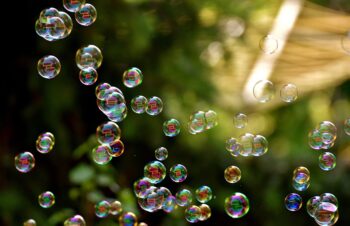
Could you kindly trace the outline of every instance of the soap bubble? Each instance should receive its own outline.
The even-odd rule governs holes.
[[[115,215],[117,215],[121,214],[123,210],[121,202],[117,200],[116,200],[110,203],[110,205],[109,214],[117,216]]]
[[[78,11],[81,6],[85,4],[85,0],[63,0],[63,5],[66,10],[70,12],[74,12]]]
[[[297,85],[291,84],[287,84],[283,86],[280,91],[280,96],[283,101],[289,103],[294,102],[298,97],[298,90],[296,86]]]
[[[336,140],[337,134],[337,129],[335,125],[332,122],[328,121],[321,121],[316,128],[321,134],[322,140],[324,144],[328,144],[332,143]]]
[[[176,164],[170,168],[170,172],[169,177],[170,175],[171,180],[177,183],[183,182],[187,177],[187,171],[186,167],[181,164]]]
[[[73,28],[73,22],[70,16],[66,13],[61,11],[60,13],[59,11],[59,16],[63,21],[65,26],[65,30],[64,32],[59,39],[62,39],[68,37],[71,32]]]
[[[322,148],[323,144],[323,142],[320,131],[319,131],[315,129],[311,131],[310,131],[308,135],[308,143],[311,148],[315,150],[318,150]]]
[[[92,85],[96,82],[98,78],[98,74],[96,70],[92,67],[82,68],[79,74],[79,78],[81,83],[88,86],[91,85]]]
[[[108,145],[100,145],[96,147],[92,150],[92,158],[94,162],[100,165],[104,165],[110,162],[112,158],[112,157],[109,153],[111,152],[110,148],[111,149]]]
[[[191,114],[188,125],[189,127],[189,131],[191,134],[195,134],[203,132],[206,130],[206,126],[205,113],[204,111],[198,111]]]
[[[303,191],[307,189],[309,187],[310,183],[310,174],[309,170],[305,167],[301,166],[302,167],[297,167],[293,172],[292,184],[295,189],[299,191]]]
[[[105,123],[100,124],[97,128],[96,131],[96,133],[97,141],[101,144],[110,144],[115,142],[120,139],[121,133],[121,131],[119,127],[116,123],[109,121]]]
[[[18,171],[22,173],[27,173],[32,170],[35,166],[35,159],[31,152],[24,152],[17,154],[15,157],[15,166]]]
[[[158,161],[152,161],[145,165],[144,170],[144,177],[146,177],[151,183],[155,184],[159,183],[164,180],[164,179],[166,175],[166,169],[163,163],[162,163]]]
[[[102,100],[104,100],[105,99],[107,95],[106,95],[108,91],[111,87],[112,86],[108,83],[101,83],[97,85],[95,89],[95,94],[97,98],[97,99]],[[109,92],[108,94],[110,94]]]
[[[109,154],[113,157],[117,157],[121,156],[124,152],[124,145],[122,141],[120,140],[118,140],[114,142],[110,144],[109,143],[110,149],[107,149],[108,152],[109,150]]]
[[[320,225],[333,225],[338,221],[339,215],[338,211],[338,207],[332,203],[326,202],[321,202],[316,209],[314,216],[315,221]]]
[[[148,212],[154,212],[158,210],[162,207],[162,202],[163,202],[162,198],[157,192],[158,189],[156,187],[152,187],[146,191],[146,193],[145,198],[139,198],[138,201],[139,206],[144,210]]]
[[[198,207],[200,208],[200,213],[201,211],[199,219],[200,221],[204,221],[210,218],[211,216],[211,208],[206,204],[202,204]]]
[[[205,118],[206,128],[207,130],[212,128],[218,125],[218,119],[217,114],[216,112],[212,110],[207,110],[209,111],[205,112]]]
[[[336,156],[333,154],[329,152],[325,152],[319,156],[319,166],[322,170],[329,171],[335,168],[336,164]]]
[[[330,193],[324,193],[320,195],[321,202],[325,202],[335,204],[333,205],[338,206],[338,200],[334,194]]]
[[[55,139],[53,134],[49,132],[46,132],[39,135],[36,141],[36,147],[37,151],[44,154],[48,153],[52,150],[55,143]]]
[[[109,202],[105,200],[103,200],[99,202],[95,205],[95,215],[100,218],[104,218],[108,216],[110,211],[110,208],[111,206]]]
[[[126,212],[122,214],[119,218],[119,225],[122,226],[136,226],[138,221],[136,215],[134,213],[130,212]]]
[[[224,172],[224,176],[225,180],[229,183],[234,183],[238,182],[241,178],[241,172],[239,168],[235,166],[230,166],[226,168]]]
[[[185,209],[185,218],[188,222],[193,223],[194,223],[198,222],[201,214],[201,210],[198,206],[194,205],[192,205],[190,206]]]
[[[205,186],[201,186],[195,191],[196,197],[196,199],[201,203],[205,203],[209,202],[212,198],[212,191],[210,187],[203,185]]]
[[[72,217],[67,219],[66,221],[65,219],[64,226],[86,226],[86,223],[83,217],[79,215],[76,215]]]
[[[147,106],[146,111],[146,113],[152,116],[153,116],[157,115],[161,113],[163,109],[163,103],[161,99],[158,97],[154,96],[150,98],[149,97]]]
[[[293,193],[289,194],[285,197],[285,207],[290,211],[295,211],[299,210],[302,206],[302,198],[299,194]]]
[[[142,83],[143,79],[143,75],[140,69],[136,68],[137,67],[133,67],[127,70],[123,73],[123,83],[126,87],[131,88],[133,88],[140,85]]]
[[[23,223],[23,226],[36,226],[37,225],[35,220],[31,219],[28,220]]]
[[[163,131],[166,136],[171,137],[177,136],[180,132],[180,122],[178,120],[174,119],[172,119],[165,121],[163,124]]]
[[[277,39],[276,39],[272,36],[271,35],[267,35],[262,38],[259,43],[259,46],[262,52],[266,54],[272,54],[276,52],[278,48],[278,43]]]
[[[314,196],[312,197],[308,200],[306,206],[307,212],[311,217],[315,217],[314,216],[316,209],[320,203],[321,201],[321,200],[320,196]]]
[[[49,191],[45,191],[47,192],[44,192],[38,196],[38,201],[41,207],[45,208],[49,208],[53,206],[55,203],[55,197],[53,193]]]
[[[96,8],[92,5],[88,3],[87,3],[83,5],[75,12],[75,18],[78,24],[82,25],[83,26],[89,26],[95,22],[97,17],[97,13]]]
[[[163,211],[167,212],[165,213],[169,213],[171,212],[175,209],[176,205],[176,197],[172,195],[169,196],[163,201],[162,206]]]
[[[178,191],[175,196],[176,196],[176,201],[177,205],[182,206],[187,206],[191,204],[192,203],[192,199],[193,199],[191,191],[190,191],[187,189],[182,189]]]
[[[145,112],[148,104],[148,102],[147,98],[141,95],[134,97],[131,101],[131,107],[132,111],[138,114],[141,114]]]
[[[242,146],[238,141],[236,138],[230,137],[232,138],[227,139],[226,142],[226,149],[231,155],[235,157],[239,156],[240,152],[241,152]]]
[[[92,67],[95,69],[99,68],[101,66],[103,58],[101,51],[97,46],[93,45],[90,45],[82,47],[76,51],[76,62],[77,66],[81,69],[85,68]]]
[[[350,118],[346,118],[348,119],[345,119],[344,124],[344,132],[348,135],[350,136]]]
[[[236,128],[243,128],[247,125],[248,121],[248,117],[244,114],[243,113],[239,113],[235,115],[234,118],[234,124]]]
[[[247,197],[244,194],[237,192],[235,193],[229,197],[226,198],[224,207],[226,212],[230,217],[235,218],[240,218],[247,214],[249,210],[250,206],[249,205],[249,201]]]
[[[157,148],[155,151],[155,158],[160,161],[165,161],[163,160],[167,159],[168,155],[168,152],[166,148],[164,147],[159,147],[161,148]]]
[[[37,69],[40,76],[47,79],[52,79],[54,78],[60,73],[61,67],[60,61],[54,56],[52,55],[48,55],[43,57],[38,61],[37,65]]]
[[[253,148],[252,155],[255,156],[261,156],[265,154],[268,150],[268,143],[267,139],[263,136],[259,135],[255,135],[253,141]]]
[[[135,181],[133,185],[135,195],[139,198],[145,198],[147,191],[151,186],[152,185],[150,181],[146,178],[142,178]]]
[[[245,133],[239,137],[239,143],[240,143],[242,148],[240,150],[240,155],[244,156],[248,156],[252,155],[254,146],[253,145],[255,136],[253,134],[249,133]]]
[[[265,103],[271,101],[274,97],[275,93],[275,89],[274,85],[271,81],[265,80],[260,80],[254,85],[253,89],[253,93],[254,97],[259,101],[257,102]]]

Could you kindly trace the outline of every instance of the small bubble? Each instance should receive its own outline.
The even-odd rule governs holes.
[[[283,101],[289,103],[294,102],[298,97],[298,90],[296,86],[297,85],[291,84],[287,84],[283,86],[280,91],[280,96]]]
[[[261,103],[265,103],[270,101],[274,98],[275,94],[275,87],[273,83],[271,81],[267,80],[260,80],[254,85],[253,90],[253,94],[256,99]]]
[[[278,43],[277,39],[276,39],[272,36],[271,35],[267,35],[262,38],[259,43],[259,46],[262,52],[266,54],[272,54],[276,52],[278,48]]]
[[[285,197],[285,207],[290,211],[298,211],[302,206],[302,198],[299,194],[293,193],[289,194]]]
[[[41,207],[45,208],[49,208],[53,206],[55,203],[55,197],[53,193],[49,191],[45,191],[47,192],[44,192],[38,196],[38,201]]]
[[[229,183],[234,183],[238,182],[241,178],[241,172],[239,168],[235,166],[230,166],[226,168],[224,172],[224,176],[225,180]]]
[[[234,123],[235,127],[240,129],[245,127],[246,126],[248,122],[248,118],[245,114],[241,113],[239,113],[235,115],[234,118]]]

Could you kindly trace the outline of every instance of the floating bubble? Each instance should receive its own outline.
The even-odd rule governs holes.
[[[165,213],[170,213],[175,209],[176,205],[176,197],[172,195],[169,196],[163,201],[162,206],[163,211],[167,212]]]
[[[63,0],[63,5],[66,10],[70,12],[75,12],[79,10],[81,6],[85,4],[85,0]]]
[[[302,206],[302,198],[299,194],[293,193],[286,195],[284,202],[285,200],[285,207],[290,211],[298,211]]]
[[[148,102],[147,98],[141,95],[134,97],[131,101],[131,107],[132,111],[138,114],[141,114],[145,112],[147,107]]]
[[[146,195],[145,198],[139,198],[138,201],[139,206],[144,210],[148,212],[154,212],[158,210],[162,207],[163,197],[160,196],[157,192],[158,189],[156,187],[152,187],[146,191]]]
[[[166,148],[164,147],[160,147],[156,149],[155,152],[155,158],[160,161],[165,161],[163,160],[167,159],[168,155],[168,152]]]
[[[172,181],[176,182],[177,183],[183,182],[187,177],[187,171],[186,167],[181,164],[176,164],[170,168],[170,172],[169,175]]]
[[[254,85],[253,90],[253,94],[256,99],[261,103],[265,103],[270,101],[274,98],[275,94],[275,89],[274,85],[271,81],[265,80],[260,80]]]
[[[61,67],[60,61],[56,57],[51,55],[48,55],[43,57],[38,61],[37,68],[39,75],[47,79],[52,79],[54,78],[60,73]]]
[[[67,13],[63,12],[59,12],[59,16],[63,21],[65,26],[65,30],[61,37],[58,38],[61,39],[68,37],[71,32],[73,28],[73,22],[71,18]]]
[[[166,136],[171,137],[177,136],[180,132],[180,122],[178,120],[174,119],[172,119],[165,121],[163,124],[163,131]]]
[[[52,207],[55,203],[55,197],[53,193],[49,191],[48,191],[41,193],[38,197],[38,201],[40,206],[44,208],[48,208]]]
[[[249,133],[245,133],[239,137],[239,143],[241,144],[240,155],[244,156],[248,156],[252,155],[254,146],[253,145],[255,136],[253,134]]]
[[[196,199],[201,203],[205,203],[209,202],[212,198],[212,191],[210,187],[203,185],[205,186],[201,186],[195,191],[196,197]]]
[[[189,131],[191,134],[195,134],[203,132],[206,130],[206,123],[205,112],[201,111],[196,111],[198,112],[194,112],[190,117],[188,125],[189,129]]]
[[[187,206],[191,204],[192,203],[192,199],[193,199],[191,191],[190,191],[187,189],[182,189],[178,191],[175,196],[176,196],[176,201],[177,205],[182,206]]]
[[[160,200],[161,204],[162,206],[162,204],[166,199],[168,197],[172,195],[171,191],[168,188],[164,187],[160,187],[160,188],[156,190],[156,192]],[[159,210],[161,207],[160,205]]]
[[[297,167],[293,172],[292,184],[295,189],[299,191],[303,191],[307,189],[309,187],[310,183],[310,174],[309,170],[305,167],[301,166],[302,167]]]
[[[82,25],[83,26],[89,26],[95,22],[97,17],[97,13],[96,8],[92,5],[88,3],[87,3],[83,5],[75,12],[75,18],[78,24]]]
[[[325,152],[319,156],[319,166],[322,170],[329,171],[335,168],[336,164],[336,156],[333,154],[329,152]]]
[[[312,217],[314,217],[315,212],[317,208],[321,201],[321,200],[320,196],[316,196],[312,197],[308,200],[306,205],[307,213]]]
[[[232,165],[232,166],[227,167],[224,172],[224,176],[225,180],[229,183],[234,183],[238,182],[241,178],[241,172],[239,168],[235,166]]]
[[[52,7],[45,9],[41,11],[39,16],[40,22],[45,23],[47,22],[48,18],[56,17],[59,16],[59,11],[55,8]]]
[[[236,138],[230,137],[232,138],[227,139],[226,142],[226,146],[225,146],[227,151],[233,156],[235,157],[239,156],[239,155],[241,151],[242,146],[238,141]]]
[[[239,113],[235,115],[234,118],[234,126],[237,128],[243,128],[247,125],[248,121],[248,117],[246,115],[242,113]]]
[[[97,127],[96,132],[96,136],[99,143],[104,144],[110,144],[115,142],[120,139],[121,133],[121,131],[119,127],[116,123],[109,121],[105,123],[103,123]]]
[[[348,119],[345,119],[344,124],[344,132],[348,135],[350,136],[350,118],[346,118]]]
[[[105,95],[108,89],[109,90],[111,87],[112,86],[108,83],[101,83],[97,85],[95,89],[95,94],[97,98],[97,99],[102,100],[104,100],[106,97],[106,95]]]
[[[137,218],[135,214],[131,212],[126,212],[122,214],[119,218],[119,225],[122,226],[136,226],[138,222]]]
[[[22,173],[27,173],[33,169],[35,165],[35,159],[31,152],[23,152],[16,155],[14,161],[15,159],[15,166],[18,171]]]
[[[194,205],[192,205],[188,207],[185,210],[185,218],[188,222],[193,223],[194,223],[198,222],[201,215],[201,210],[198,206]]]
[[[115,215],[117,215],[121,214],[123,210],[121,202],[117,200],[116,200],[110,203],[110,205],[109,214],[117,216]]]
[[[135,195],[139,198],[145,198],[147,191],[151,186],[152,185],[150,181],[146,178],[142,178],[135,181],[133,185]]]
[[[111,149],[108,145],[100,145],[96,147],[92,150],[92,158],[94,162],[100,165],[104,165],[110,162],[112,158],[112,157],[109,153],[111,152],[110,148]]]
[[[83,217],[79,215],[76,215],[72,217],[67,219],[66,221],[65,219],[64,226],[86,226],[86,223]]]
[[[108,201],[104,200],[101,201],[97,203],[96,202],[95,209],[95,215],[100,218],[104,218],[108,216],[110,211],[110,203]]]
[[[113,157],[117,157],[121,156],[124,152],[124,145],[122,141],[120,140],[118,140],[114,142],[110,144],[109,143],[110,149],[107,149],[107,151],[111,151],[108,153]]]
[[[200,215],[199,219],[200,221],[204,221],[210,218],[211,216],[211,209],[208,205],[204,204],[202,204],[199,206],[200,210]]]
[[[283,101],[289,103],[294,102],[298,97],[298,90],[296,85],[292,84],[284,84],[280,91],[280,96]]]
[[[323,145],[323,141],[321,135],[322,135],[320,131],[315,129],[311,131],[310,131],[308,135],[308,143],[311,148],[315,150],[317,150],[321,149]]]
[[[338,207],[338,200],[334,194],[330,193],[324,193],[320,195],[321,202],[324,202],[331,203]]]
[[[146,111],[146,113],[152,116],[153,116],[157,115],[161,113],[163,109],[163,103],[161,99],[158,97],[154,96],[150,98],[149,97],[147,106]]]
[[[253,148],[252,155],[255,156],[261,156],[265,154],[268,150],[268,143],[267,139],[263,136],[259,135],[255,135],[253,141]]]
[[[81,69],[85,68],[92,67],[95,69],[99,68],[101,66],[103,58],[101,51],[97,46],[93,45],[87,45],[89,46],[85,46],[77,50],[76,55],[76,62],[77,66]]]
[[[262,38],[259,43],[259,46],[262,52],[266,54],[272,54],[276,52],[278,48],[278,43],[277,39],[276,39],[272,36],[271,35],[267,35]]]
[[[206,112],[205,113],[205,120],[206,128],[204,129],[208,129],[207,130],[212,128],[218,125],[218,120],[217,113],[215,111],[211,110],[210,110]]]
[[[103,99],[97,99],[97,104],[99,109],[105,114],[109,117],[113,115],[116,116],[122,116],[123,112],[127,110],[126,103],[124,97],[121,93],[113,91],[110,90],[113,88],[109,88],[111,89],[108,89]]]
[[[98,78],[98,74],[96,70],[92,67],[82,68],[79,74],[79,78],[81,83],[88,86],[92,85],[96,82]]]
[[[36,226],[37,225],[35,220],[31,219],[28,220],[23,223],[23,226]]]
[[[350,29],[346,34],[341,37],[341,46],[344,51],[348,54],[350,54]]]
[[[45,9],[41,11],[39,18],[36,21],[35,26],[35,30],[38,35],[48,41],[53,41],[67,37],[70,33],[72,29],[73,25],[72,21],[70,16],[64,12],[59,12],[57,9],[53,8],[48,8],[50,9]]]
[[[43,154],[47,154],[48,153],[52,150],[55,143],[55,139],[53,134],[49,132],[47,132],[39,135],[36,141],[36,147],[37,151]]]
[[[140,69],[136,68],[137,67],[133,67],[127,70],[123,73],[123,83],[126,87],[131,88],[133,88],[140,85],[142,83],[143,79],[143,75]]]
[[[321,134],[322,140],[324,144],[329,144],[333,143],[336,139],[337,135],[337,129],[335,125],[332,122],[328,121],[321,121],[316,128]]]
[[[164,179],[166,175],[166,169],[163,163],[162,163],[158,161],[152,161],[145,165],[144,170],[144,177],[146,177],[151,183],[155,184],[159,183],[164,180]]]
[[[332,203],[326,202],[321,202],[316,209],[314,216],[315,221],[320,225],[326,225],[328,226],[333,225],[338,221],[339,215],[338,211],[338,207]]]
[[[244,194],[237,192],[231,196],[226,198],[224,207],[226,212],[230,217],[235,218],[240,218],[247,214],[249,210],[250,206],[249,205],[249,201],[247,197]]]

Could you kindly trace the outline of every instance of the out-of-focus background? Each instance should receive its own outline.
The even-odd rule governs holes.
[[[96,7],[98,14],[96,22],[89,27],[83,27],[74,22],[72,34],[63,40],[48,42],[36,35],[33,25],[43,8],[54,7],[64,11],[61,1],[41,0],[27,1],[16,6],[16,13],[11,13],[8,23],[19,20],[18,26],[11,26],[10,35],[21,35],[21,42],[13,40],[3,44],[11,49],[4,65],[7,69],[2,76],[2,104],[0,128],[0,224],[5,226],[22,225],[25,220],[33,217],[39,225],[61,225],[64,220],[75,213],[80,213],[90,225],[118,225],[116,217],[98,219],[94,214],[94,203],[106,197],[120,200],[125,210],[134,211],[140,220],[152,225],[175,226],[188,225],[181,208],[171,214],[160,212],[148,213],[140,209],[133,194],[132,185],[135,180],[142,177],[144,164],[154,159],[154,150],[162,145],[170,151],[165,164],[168,168],[177,162],[185,165],[189,173],[187,180],[181,184],[173,184],[168,177],[162,184],[174,193],[183,186],[194,191],[199,185],[208,185],[213,189],[214,199],[208,203],[212,209],[212,217],[200,225],[253,225],[272,226],[317,225],[306,212],[305,204],[310,197],[327,192],[335,194],[339,201],[340,218],[337,225],[350,225],[350,137],[343,132],[343,122],[350,114],[350,47],[340,43],[350,29],[350,4],[348,0],[274,1],[200,0],[95,0],[87,1]],[[130,110],[126,119],[119,123],[126,152],[105,166],[98,166],[91,159],[90,154],[93,147],[97,145],[95,137],[96,126],[108,120],[97,108],[94,87],[83,86],[78,79],[79,71],[75,63],[75,51],[86,44],[94,44],[101,49],[104,57],[97,82],[107,82],[121,89],[128,103],[135,95],[160,96],[164,103],[164,110],[159,116],[137,115]],[[320,151],[312,150],[308,145],[307,133],[323,120],[330,120],[338,127],[336,145],[329,150],[337,156],[337,167],[329,172],[322,171],[317,164]],[[225,140],[230,137],[237,137],[244,132],[265,135],[269,142],[269,152],[258,158],[232,157],[225,149]],[[253,99],[251,86],[259,76],[271,80],[278,90],[285,83],[295,83],[300,91],[296,102],[289,104],[283,103],[277,95],[270,103],[262,104]],[[304,201],[302,209],[297,212],[288,212],[284,206],[284,196],[295,191],[291,185],[292,171],[299,166],[305,166],[311,171],[311,186],[301,193]],[[215,110],[219,118],[219,126],[200,134],[194,135],[187,132],[187,122],[192,111]],[[224,198],[237,191],[246,194],[250,201],[250,212],[241,219],[231,219],[224,211]],[[36,69],[37,60],[48,53],[58,57],[62,65],[61,73],[54,80],[46,80],[39,76]],[[33,152],[36,158],[36,167],[29,174],[21,174],[14,168],[14,155],[25,150]],[[35,141],[39,133],[51,131],[57,140],[54,149],[50,154],[42,155],[35,150]],[[126,88],[122,82],[122,72],[132,66],[140,68],[145,76],[142,85],[132,89]],[[166,138],[162,131],[162,123],[168,118],[176,118],[182,123],[181,132],[176,138]],[[279,42],[279,48],[274,54],[266,55],[258,48],[261,38],[272,33]],[[228,165],[236,165],[242,170],[242,178],[237,184],[229,184],[224,180],[223,171]],[[43,209],[38,204],[36,196],[47,189],[56,194],[56,203],[51,209]],[[242,130],[233,126],[233,116],[240,111],[248,116],[248,126]]]

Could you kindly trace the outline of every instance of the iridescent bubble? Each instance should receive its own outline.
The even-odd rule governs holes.
[[[120,140],[118,140],[114,142],[110,144],[109,143],[110,149],[107,149],[107,151],[111,151],[108,153],[113,157],[117,157],[121,156],[124,152],[124,145],[122,141]]]
[[[201,211],[199,219],[200,221],[204,221],[210,218],[211,216],[211,208],[206,204],[202,204],[198,207],[200,208],[200,213]]]
[[[96,202],[95,209],[95,215],[100,218],[104,218],[108,216],[109,215],[110,207],[110,203],[108,201],[104,200],[101,201],[97,203]]]
[[[308,200],[306,205],[307,213],[312,217],[314,217],[315,212],[317,208],[321,201],[321,200],[320,196],[316,196],[312,197]]]
[[[38,26],[43,26],[45,30],[42,36],[43,37],[47,40],[50,41],[61,39],[67,36],[68,31],[66,27],[65,22],[63,19],[68,19],[66,18],[61,18],[59,14],[58,15],[58,16],[51,17],[47,17],[46,20],[46,22]]]
[[[106,95],[105,95],[108,89],[109,90],[111,87],[112,86],[108,83],[101,83],[97,85],[95,89],[95,94],[97,98],[97,99],[102,100],[104,100],[106,97]]]
[[[175,196],[176,196],[176,201],[177,205],[182,206],[187,206],[191,204],[192,203],[192,199],[193,199],[191,191],[190,191],[187,189],[182,189],[178,191]]]
[[[54,78],[60,73],[61,67],[60,61],[56,57],[51,55],[48,55],[43,57],[38,61],[37,68],[39,75],[47,79],[52,79]]]
[[[121,214],[123,211],[122,205],[120,201],[116,200],[110,203],[110,205],[109,214],[117,216],[115,215],[117,215]]]
[[[201,111],[198,111],[191,114],[188,125],[188,129],[191,134],[195,134],[203,132],[207,129],[206,128],[205,112]]]
[[[341,46],[344,51],[348,54],[350,55],[350,29],[346,34],[341,37]]]
[[[116,123],[109,121],[105,123],[103,123],[97,127],[96,132],[97,141],[102,144],[110,144],[115,142],[120,139],[121,133],[121,131],[119,127]]]
[[[233,156],[235,157],[239,156],[240,152],[241,152],[242,146],[238,141],[236,138],[230,137],[232,138],[227,139],[226,142],[226,146],[225,146],[227,151]]]
[[[142,83],[143,79],[143,75],[140,69],[136,68],[137,67],[133,67],[127,70],[123,73],[123,83],[126,87],[131,88],[133,88],[140,85]]]
[[[214,111],[212,110],[208,110],[210,111],[205,112],[205,120],[206,128],[207,130],[212,128],[218,125],[218,120],[217,113]]]
[[[78,24],[82,25],[83,26],[89,26],[95,22],[97,17],[97,13],[96,8],[92,5],[88,3],[87,3],[83,5],[75,12],[75,18]]]
[[[154,96],[150,98],[149,97],[147,106],[146,111],[146,113],[152,116],[153,116],[157,115],[161,113],[163,109],[163,103],[161,99],[158,97]]]
[[[239,113],[235,115],[234,118],[234,126],[237,128],[243,128],[247,125],[248,121],[248,117],[246,115],[242,113]]]
[[[346,118],[348,119],[345,119],[344,124],[344,132],[348,135],[350,136],[350,118]]]
[[[270,101],[274,98],[275,94],[275,89],[274,85],[271,81],[265,80],[260,80],[254,85],[253,89],[253,93],[254,97],[259,101],[257,102],[265,103]]]
[[[310,183],[310,174],[309,170],[305,167],[301,166],[302,167],[297,167],[293,172],[292,184],[295,189],[299,191],[303,191],[307,189],[309,187]]]
[[[111,89],[112,88],[108,89],[103,99],[97,99],[97,104],[99,109],[105,114],[109,117],[113,114],[114,116],[122,115],[123,111],[127,110],[127,108],[126,103],[124,97],[121,93],[112,91],[113,92],[110,91]]]
[[[59,16],[63,21],[65,26],[65,30],[61,37],[58,38],[61,39],[68,37],[71,32],[73,28],[73,22],[71,18],[67,13],[63,12],[59,12]]]
[[[302,198],[299,194],[293,193],[286,195],[284,202],[285,200],[285,207],[290,211],[298,211],[302,206]]]
[[[320,131],[315,129],[311,131],[310,131],[308,135],[308,143],[311,148],[315,150],[318,150],[322,148],[323,144],[322,135]]]
[[[245,133],[239,137],[239,143],[241,144],[240,155],[244,156],[248,156],[252,155],[254,146],[253,145],[255,136],[254,135],[249,133]]]
[[[280,91],[280,96],[283,101],[289,103],[294,102],[298,97],[298,90],[296,85],[292,84],[284,84]]]
[[[278,43],[277,39],[276,39],[272,36],[271,35],[267,35],[262,38],[259,43],[259,46],[262,52],[266,54],[272,54],[276,52],[278,48]]]
[[[160,188],[156,190],[156,192],[158,196],[158,197],[161,201],[161,205],[162,205],[164,201],[165,201],[167,197],[172,196],[172,194],[170,190],[168,188],[164,187],[160,187]],[[159,209],[161,208],[160,206]]]
[[[338,211],[338,207],[332,203],[326,202],[321,202],[316,209],[314,216],[315,221],[320,225],[326,225],[328,226],[333,225],[338,221],[339,215]]]
[[[241,172],[239,168],[235,166],[232,165],[232,166],[227,167],[224,172],[224,176],[225,180],[229,183],[234,183],[238,182],[241,178]]]
[[[330,193],[324,193],[320,195],[321,202],[324,202],[331,203],[338,207],[338,200],[334,194]]]
[[[166,175],[166,169],[163,163],[162,163],[158,161],[152,161],[145,165],[144,170],[144,177],[146,177],[151,183],[155,184],[159,183],[164,180],[164,179]]]
[[[83,217],[79,215],[76,215],[72,217],[67,219],[66,221],[65,219],[64,226],[86,226],[86,223]]]
[[[75,12],[79,10],[81,6],[85,4],[85,0],[63,0],[63,5],[66,10],[70,12]]]
[[[336,156],[333,154],[329,152],[325,152],[319,156],[319,166],[322,170],[329,171],[335,168],[336,164]]]
[[[160,161],[165,161],[163,160],[167,159],[168,155],[168,152],[166,148],[164,147],[160,147],[156,149],[155,152],[155,158]]]
[[[212,198],[212,191],[210,187],[204,185],[202,186],[201,186],[195,191],[196,197],[197,200],[201,203],[205,203],[209,202]]]
[[[35,159],[31,152],[23,152],[18,154],[17,154],[14,159],[15,163],[15,166],[18,171],[22,173],[27,173],[33,169],[35,165]]]
[[[136,226],[138,222],[137,218],[135,214],[131,212],[126,212],[122,214],[119,218],[119,225],[122,226]]]
[[[139,198],[138,201],[139,206],[144,210],[148,212],[154,212],[158,210],[162,207],[163,197],[160,196],[157,192],[158,189],[155,187],[151,188],[147,190],[145,198]]]
[[[163,211],[166,211],[164,212],[169,213],[173,211],[176,206],[176,200],[175,196],[171,195],[169,196],[163,201],[162,206]]]
[[[35,220],[31,219],[28,220],[23,223],[23,226],[36,226],[37,225]]]
[[[49,191],[48,191],[41,193],[38,197],[38,201],[40,206],[44,208],[48,208],[52,207],[55,203],[55,197],[53,193]]]
[[[101,51],[97,46],[93,45],[90,45],[82,47],[76,51],[76,62],[77,66],[81,69],[85,68],[92,67],[95,69],[99,68],[101,66],[103,58]]]
[[[255,156],[261,156],[265,154],[268,150],[268,143],[267,139],[263,136],[259,135],[257,135],[254,137],[253,144],[253,148],[252,155]]]
[[[82,68],[79,74],[79,78],[81,83],[88,86],[91,85],[92,85],[96,82],[98,78],[98,74],[96,70],[92,67]]]
[[[173,165],[170,169],[169,175],[172,181],[176,182],[177,183],[183,182],[187,177],[187,171],[186,167],[181,164],[175,164],[177,165]]]
[[[337,134],[337,129],[335,125],[332,122],[328,121],[321,121],[316,128],[321,134],[322,140],[324,144],[328,144],[332,143],[336,140]]]
[[[46,132],[39,135],[36,141],[36,147],[37,151],[43,154],[46,154],[50,152],[53,148],[55,143],[55,139],[53,134],[49,132]]]
[[[171,137],[177,136],[180,132],[180,122],[178,120],[174,119],[172,119],[165,121],[163,124],[163,131],[166,136]]]
[[[147,107],[148,102],[147,98],[141,95],[134,97],[131,101],[131,107],[132,111],[138,114],[141,114],[145,112]]]
[[[139,198],[145,198],[147,190],[151,187],[152,184],[151,183],[147,178],[142,178],[137,180],[136,180],[133,185],[135,195]]]
[[[40,22],[46,23],[49,17],[50,18],[59,16],[59,11],[55,8],[51,7],[46,9],[45,9],[41,11],[39,16]]]
[[[100,165],[104,165],[110,162],[112,158],[112,157],[109,153],[111,152],[110,148],[111,149],[108,145],[100,145],[96,147],[92,150],[92,158],[94,162]]]
[[[235,218],[240,218],[247,214],[249,210],[250,206],[249,205],[249,201],[247,197],[244,194],[237,192],[231,196],[226,198],[224,207],[226,212],[230,217]]]
[[[190,206],[185,209],[185,218],[188,222],[193,223],[194,223],[198,222],[201,215],[201,211],[199,207],[195,205],[192,205]]]

